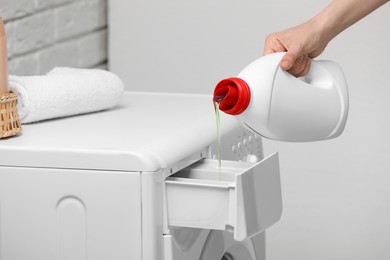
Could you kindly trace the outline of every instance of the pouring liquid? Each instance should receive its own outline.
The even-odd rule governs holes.
[[[218,179],[221,180],[221,159],[220,148],[221,144],[220,131],[220,113],[219,104],[220,100],[214,100],[215,113],[216,117],[217,135],[217,158],[218,162],[217,169]]]

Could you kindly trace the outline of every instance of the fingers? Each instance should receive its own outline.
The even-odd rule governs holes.
[[[306,57],[303,62],[304,63],[303,70],[301,72],[293,74],[292,72],[292,74],[297,77],[302,77],[308,74],[310,70],[311,63],[311,59],[307,57]]]
[[[292,71],[299,70],[299,69],[302,65],[302,61],[301,58],[297,58],[300,57],[296,53],[291,51],[287,51],[287,53],[285,54],[280,62],[280,67],[285,70],[291,71],[288,70],[292,69]]]
[[[280,63],[280,67],[284,70],[288,71],[292,66],[290,62],[287,60],[282,60]]]
[[[288,71],[291,74],[297,77],[300,77],[306,75],[309,71],[310,69],[311,59],[306,56],[307,55],[302,55],[297,57],[295,53],[287,52],[282,59],[280,63],[280,67],[284,70]]]
[[[287,51],[287,47],[282,44],[282,42],[280,42],[278,38],[277,33],[275,33],[268,36],[267,37],[265,43],[264,52],[263,50],[263,55],[265,55],[277,52],[283,52]]]
[[[281,37],[280,33],[274,33],[267,36],[263,53],[265,55],[277,52],[286,52],[279,64],[282,69],[297,77],[304,76],[309,72],[310,68],[311,60],[308,56],[308,54],[304,52],[301,44],[293,44],[292,46],[288,44],[288,41],[283,41],[283,37]]]

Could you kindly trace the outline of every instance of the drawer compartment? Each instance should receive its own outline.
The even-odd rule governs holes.
[[[282,212],[282,204],[279,165],[278,154],[276,153],[257,163],[250,162],[222,161],[222,171],[220,179],[217,172],[217,161],[206,159],[200,161],[167,178],[165,182],[166,186],[167,211],[168,225],[173,226],[200,228],[206,229],[227,230],[234,232],[234,238],[239,241],[263,231],[279,220]]]

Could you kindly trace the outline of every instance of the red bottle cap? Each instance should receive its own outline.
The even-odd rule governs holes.
[[[239,78],[229,78],[221,81],[215,87],[213,100],[216,102],[219,102],[219,109],[227,114],[236,115],[243,113],[250,103],[251,95],[250,89],[248,84],[243,80]]]

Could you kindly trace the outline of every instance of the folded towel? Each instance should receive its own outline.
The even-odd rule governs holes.
[[[63,117],[80,114],[103,110],[113,107],[117,104],[124,91],[124,84],[117,76],[110,72],[104,70],[94,69],[80,69],[60,67],[52,69],[48,74],[41,76],[9,76],[9,84],[11,89],[15,91],[19,95],[17,107],[21,123],[29,123],[49,119]]]

